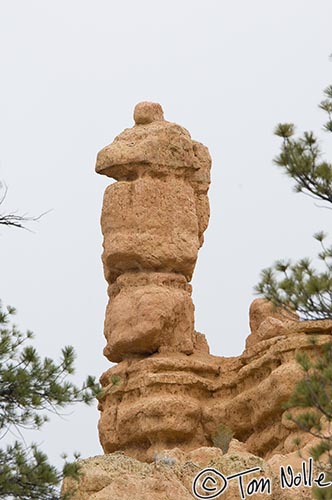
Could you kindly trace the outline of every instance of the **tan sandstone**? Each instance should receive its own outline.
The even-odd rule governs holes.
[[[130,354],[143,354],[148,355],[159,351],[164,347],[170,351],[176,351],[191,354],[194,348],[194,309],[191,297],[191,289],[183,276],[170,273],[138,273],[127,273],[120,276],[114,285],[109,288],[110,300],[106,311],[105,326],[104,330],[107,341],[107,345],[104,350],[105,356],[112,361],[119,362]]]
[[[226,477],[257,467],[258,471],[243,477],[243,488],[245,492],[251,480],[255,479],[266,478],[270,480],[270,487],[271,496],[267,494],[268,490],[259,491],[252,498],[263,500],[270,498],[274,500],[308,500],[312,498],[312,489],[303,485],[292,489],[282,489],[280,482],[280,466],[292,465],[294,472],[298,474],[302,469],[302,459],[295,455],[286,457],[281,455],[275,455],[274,459],[267,461],[248,452],[242,443],[232,440],[228,454],[223,454],[220,449],[211,447],[203,447],[186,453],[177,448],[168,450],[156,455],[154,461],[149,464],[138,461],[119,452],[83,460],[79,462],[82,475],[80,481],[66,480],[63,486],[62,493],[69,492],[73,494],[70,500],[132,500],[133,498],[141,500],[188,500],[196,498],[193,493],[193,482],[196,476],[205,468],[213,468],[220,472]],[[219,498],[227,500],[238,500],[242,498],[238,479],[228,480],[227,487]],[[204,494],[198,481],[195,491],[200,494]],[[218,477],[214,475],[218,489],[223,484]]]
[[[257,478],[264,474],[273,481],[273,500],[297,500],[311,498],[312,490],[304,487],[284,490],[280,486],[278,471],[281,465],[292,465],[296,471],[301,470],[302,460],[299,456],[296,441],[300,437],[303,456],[310,458],[311,436],[298,430],[283,407],[303,373],[294,358],[299,349],[313,355],[312,336],[318,346],[331,341],[332,321],[299,321],[296,315],[274,307],[264,299],[255,299],[250,308],[250,331],[244,352],[239,357],[227,358],[210,355],[205,335],[195,331],[190,282],[209,219],[208,191],[211,161],[207,147],[193,140],[185,128],[165,120],[160,104],[145,102],[137,105],[134,112],[135,126],[124,131],[98,154],[96,171],[118,181],[106,188],[101,219],[103,238],[103,263],[109,298],[104,327],[106,342],[104,353],[109,360],[119,364],[109,368],[101,377],[103,391],[99,399],[99,436],[105,455],[80,461],[83,477],[76,483],[65,481],[64,490],[73,487],[77,489],[73,500],[125,500],[129,499],[182,500],[193,498],[192,482],[203,467],[214,467],[227,476],[254,466],[260,468]],[[238,483],[233,480],[221,498],[228,500],[240,499]],[[228,428],[235,436],[225,454],[214,443],[229,442]],[[258,493],[254,498],[267,498],[266,493]]]

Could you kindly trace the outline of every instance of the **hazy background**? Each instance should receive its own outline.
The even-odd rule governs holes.
[[[35,344],[41,354],[57,358],[63,345],[73,344],[77,353],[77,382],[89,374],[99,375],[111,365],[103,356],[103,319],[107,299],[100,258],[102,241],[99,222],[103,191],[110,180],[94,173],[96,153],[126,127],[133,126],[132,115],[134,105],[142,99],[161,102],[167,119],[187,127],[194,138],[208,146],[213,159],[212,182],[210,191],[211,217],[193,280],[197,330],[206,333],[213,354],[232,356],[241,354],[248,332],[248,310],[261,269],[282,257],[313,256],[319,248],[311,236],[318,229],[328,230],[332,212],[316,207],[310,198],[292,193],[291,184],[271,162],[278,152],[280,141],[272,135],[278,121],[294,121],[300,130],[313,129],[324,141],[324,147],[331,160],[331,143],[321,130],[325,116],[317,107],[325,87],[332,82],[332,62],[327,58],[332,51],[332,0],[232,0],[105,1],[65,0],[1,0],[0,5],[1,82],[0,109],[0,178],[9,188],[7,198],[0,211],[38,214],[52,208],[50,213],[31,226],[34,233],[0,227],[1,273],[1,300],[18,308],[17,322],[21,329],[32,329],[36,335]],[[55,418],[37,434],[25,434],[27,443],[32,439],[39,442],[55,463],[62,451],[81,450],[83,457],[101,453],[97,433],[97,409],[77,406],[62,419]]]

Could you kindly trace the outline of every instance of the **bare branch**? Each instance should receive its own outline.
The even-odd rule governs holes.
[[[48,210],[37,216],[29,216],[26,214],[17,214],[16,212],[6,213],[0,213],[0,225],[9,226],[24,229],[30,231],[25,225],[26,223],[39,221],[42,217],[52,210]],[[8,187],[4,184],[0,184],[0,188],[3,188],[4,192],[0,197],[0,205],[3,203],[7,195]]]

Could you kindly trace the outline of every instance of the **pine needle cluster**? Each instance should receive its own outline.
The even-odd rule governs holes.
[[[308,258],[304,258],[294,263],[288,260],[279,260],[271,267],[264,269],[261,273],[261,279],[255,289],[258,294],[262,295],[276,305],[298,313],[301,319],[332,319],[332,246],[326,245],[326,234],[322,230],[313,236],[320,243],[320,249],[317,256],[321,270],[317,270]],[[294,188],[296,192],[302,192],[314,198],[332,204],[332,164],[324,160],[319,141],[313,132],[305,132],[301,137],[295,137],[295,127],[291,122],[277,125],[275,134],[283,139],[280,154],[275,158],[274,163],[283,170],[285,174],[295,181]],[[318,106],[328,115],[328,119],[324,125],[324,130],[332,133],[332,84],[324,90],[325,99]]]
[[[65,462],[63,470],[59,471],[49,463],[46,455],[34,444],[27,446],[23,438],[22,431],[29,429],[40,429],[47,420],[50,413],[58,414],[61,409],[71,404],[79,402],[90,404],[100,392],[100,388],[94,377],[88,376],[80,388],[67,379],[74,373],[75,352],[71,346],[63,347],[59,363],[47,357],[42,358],[30,343],[34,335],[29,331],[22,334],[11,321],[15,311],[12,307],[4,308],[0,302],[0,440],[11,433],[22,438],[0,450],[0,499],[13,500],[59,500],[59,485],[64,476],[77,477],[79,471],[76,463]]]

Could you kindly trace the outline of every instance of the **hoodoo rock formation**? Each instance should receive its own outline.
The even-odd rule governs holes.
[[[209,205],[207,195],[210,179],[211,158],[206,147],[191,139],[189,132],[182,127],[164,120],[162,107],[158,104],[144,102],[137,105],[134,112],[135,125],[121,134],[98,154],[96,171],[118,180],[105,190],[101,221],[104,240],[103,262],[105,277],[108,283],[109,303],[107,307],[104,332],[107,342],[104,353],[109,360],[120,363],[101,376],[105,394],[101,401],[100,437],[105,453],[123,449],[140,459],[152,459],[155,452],[161,447],[181,443],[187,445],[206,444],[203,429],[197,427],[201,411],[199,399],[192,392],[193,384],[199,384],[203,373],[215,373],[217,369],[209,366],[209,361],[189,356],[208,350],[205,338],[194,330],[194,307],[192,302],[190,282],[209,217]],[[114,387],[114,374],[120,382]]]
[[[224,467],[226,471],[236,472],[257,463],[274,478],[279,465],[289,463],[295,467],[301,467],[294,438],[300,436],[308,454],[308,435],[300,432],[286,416],[282,405],[289,397],[296,382],[302,375],[294,356],[296,351],[313,349],[309,338],[314,334],[318,345],[330,341],[332,330],[332,321],[314,321],[300,322],[296,316],[277,311],[264,299],[255,299],[250,308],[250,334],[247,339],[245,352],[239,357],[227,358],[210,355],[205,336],[195,331],[190,282],[209,217],[208,191],[210,180],[211,159],[206,147],[193,140],[186,129],[165,120],[160,104],[144,102],[137,105],[134,112],[135,125],[121,134],[98,154],[96,171],[117,181],[106,188],[102,210],[101,223],[104,240],[102,258],[109,296],[104,327],[106,342],[104,354],[111,362],[118,363],[102,375],[101,384],[99,437],[106,456],[82,462],[85,477],[75,498],[82,500],[112,500],[118,498],[184,499],[193,497],[191,483],[196,473],[204,466]],[[218,442],[221,424],[231,429],[236,439],[231,442],[229,459],[213,446]],[[274,488],[275,499],[311,498],[309,490],[300,489],[283,491],[278,485]],[[222,498],[235,499],[241,497],[231,489]],[[162,453],[172,458],[160,462],[158,468],[154,467]],[[130,492],[122,488],[123,475],[127,476]]]

